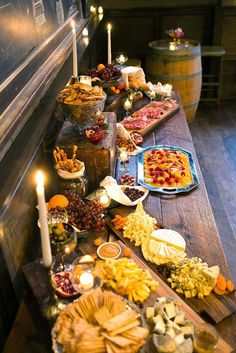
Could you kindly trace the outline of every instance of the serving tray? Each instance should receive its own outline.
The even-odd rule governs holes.
[[[199,185],[199,179],[197,173],[196,168],[191,152],[185,149],[176,146],[164,145],[158,145],[154,146],[151,146],[144,149],[142,151],[138,153],[138,183],[142,185],[148,189],[152,191],[160,192],[161,193],[170,195],[171,194],[176,194],[190,191],[191,190]],[[189,165],[192,177],[192,183],[189,185],[185,187],[156,187],[149,184],[144,180],[144,157],[145,153],[151,150],[160,150],[160,149],[164,150],[175,151],[180,151],[184,153],[188,157]]]
[[[152,306],[154,303],[157,297],[165,296],[166,297],[176,298],[180,304],[181,308],[185,314],[187,318],[193,321],[194,323],[199,324],[205,321],[175,292],[158,276],[156,272],[154,272],[146,261],[142,259],[137,252],[138,247],[134,247],[135,251],[131,251],[130,259],[131,258],[142,268],[147,268],[151,274],[153,279],[159,282],[159,286],[158,286],[156,291],[151,292],[150,296],[148,298],[143,304],[143,312],[145,312],[146,307]],[[218,346],[215,351],[215,353],[229,353],[233,351],[232,347],[224,340],[220,336]],[[92,253],[97,249],[91,243],[87,243],[79,246],[79,250],[84,254]],[[126,247],[123,241],[117,241],[123,251]],[[153,353],[153,350],[151,350],[147,347],[143,346],[146,348],[145,352],[149,353]],[[129,247],[133,250],[132,246]]]
[[[138,129],[128,130],[130,134],[132,131],[136,131],[138,132],[143,136],[147,135],[149,133],[155,129],[159,126],[160,126],[165,122],[175,115],[179,110],[179,108],[180,108],[178,103],[176,103],[176,104],[173,108],[166,112],[158,119],[150,119],[150,123],[144,128],[137,130]],[[153,103],[151,102],[140,109],[134,112],[135,113],[139,113],[137,112],[141,111]]]
[[[171,289],[167,283],[164,284],[178,297],[183,299],[180,300],[185,301],[193,310],[199,314],[206,314],[216,323],[218,323],[229,316],[236,311],[236,306],[235,293],[230,294],[221,296],[217,296],[214,292],[202,299],[193,298],[187,299],[185,297],[178,294]],[[123,237],[123,230],[116,230],[113,225],[110,219],[107,219],[107,224],[109,227],[124,244],[128,247],[134,251],[136,255],[146,266],[150,268],[161,277],[164,282],[167,281],[166,277],[160,271],[161,267],[154,264],[144,259],[141,248],[136,246],[128,239]],[[131,209],[126,207],[119,207],[109,210],[109,214],[110,214],[112,218],[117,214],[121,215],[123,217],[127,217],[131,213],[135,211]]]

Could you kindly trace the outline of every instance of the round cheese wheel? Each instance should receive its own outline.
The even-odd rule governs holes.
[[[167,229],[160,229],[153,231],[151,234],[151,239],[152,239],[160,243],[166,244],[166,245],[174,248],[180,251],[185,251],[186,247],[186,243],[182,235],[175,231]]]

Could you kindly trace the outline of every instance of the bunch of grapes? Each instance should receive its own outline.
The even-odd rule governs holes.
[[[88,230],[92,229],[96,232],[102,232],[105,228],[105,221],[103,218],[103,208],[101,204],[97,201],[91,200],[84,202],[78,194],[71,190],[65,191],[65,196],[68,198],[69,202],[68,206],[66,208],[68,214],[69,222],[80,230]]]
[[[99,71],[98,72],[97,68],[93,68],[88,71],[87,74],[92,77],[97,77],[101,79],[102,80],[106,80],[110,79],[114,77],[121,76],[121,72],[118,68],[111,64],[107,64],[106,66],[105,64],[105,68]]]
[[[98,72],[97,68],[90,68],[92,69],[88,70],[86,74],[89,76],[93,77],[92,78],[96,77],[100,77],[98,76],[99,74],[99,70]]]

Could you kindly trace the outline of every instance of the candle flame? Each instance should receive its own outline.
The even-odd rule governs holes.
[[[42,187],[44,184],[44,178],[43,173],[39,170],[38,172],[37,170],[36,179],[36,183],[38,187]]]
[[[108,31],[112,30],[111,29],[111,24],[109,22],[107,26]]]
[[[82,32],[83,37],[84,36],[88,36],[88,29],[85,27]]]
[[[101,6],[98,7],[98,12],[99,14],[103,14],[103,7]]]
[[[75,26],[75,23],[73,19],[71,22],[71,26],[74,30]]]

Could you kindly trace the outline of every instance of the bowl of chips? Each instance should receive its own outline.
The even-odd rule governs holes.
[[[84,129],[94,125],[105,105],[106,95],[102,88],[103,87],[95,86],[94,87],[78,82],[71,85],[66,86],[59,94],[57,99],[62,105],[65,117],[69,118],[72,123],[76,124],[82,134]]]

